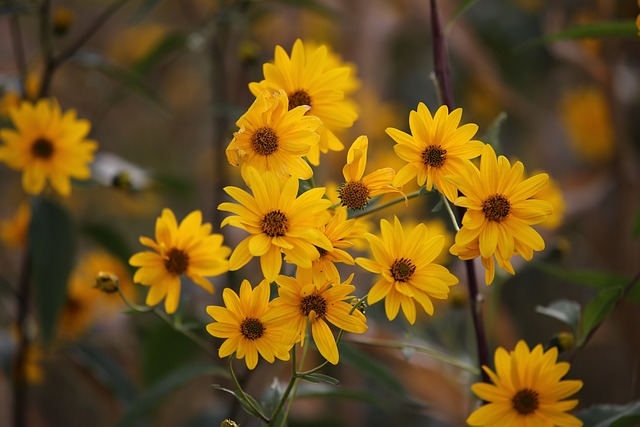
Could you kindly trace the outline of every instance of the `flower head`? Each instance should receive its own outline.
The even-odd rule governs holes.
[[[578,405],[578,400],[563,400],[575,393],[582,387],[582,380],[562,380],[569,370],[570,364],[566,362],[557,362],[558,349],[554,347],[545,352],[539,343],[531,352],[525,341],[519,341],[514,351],[508,352],[500,346],[495,354],[495,372],[483,365],[484,370],[489,376],[493,384],[477,383],[472,386],[472,391],[480,398],[489,403],[474,411],[467,419],[467,423],[472,426],[507,426],[520,427],[538,425],[564,427],[581,427],[583,422],[566,412]]]
[[[10,219],[0,221],[0,240],[9,247],[19,248],[24,246],[28,237],[28,230],[31,218],[31,209],[29,204],[23,201],[18,208],[14,216]]]
[[[479,141],[470,139],[477,133],[478,126],[474,124],[467,124],[459,126],[462,114],[462,109],[457,109],[449,114],[447,106],[441,106],[433,117],[428,109],[423,103],[419,103],[417,111],[411,111],[409,121],[411,135],[394,128],[387,128],[386,133],[398,143],[394,146],[395,153],[408,163],[398,171],[393,182],[393,186],[401,186],[417,176],[418,185],[422,186],[426,183],[426,189],[431,190],[434,186],[452,202],[457,198],[457,187],[443,178],[448,175],[464,175],[466,171],[465,165],[471,162],[468,160],[477,157],[482,151],[483,143]]]
[[[354,210],[364,209],[367,205],[372,197],[391,192],[401,193],[401,191],[392,185],[393,180],[395,176],[395,171],[391,168],[382,168],[363,177],[366,168],[368,147],[368,138],[365,136],[360,136],[354,142],[348,152],[347,157],[347,163],[343,168],[343,174],[346,181],[339,190],[339,195],[342,205]]]
[[[251,166],[262,172],[269,170],[284,178],[291,176],[304,179],[311,178],[313,171],[303,157],[307,155],[311,146],[318,143],[319,136],[315,131],[322,124],[316,116],[304,116],[310,107],[302,105],[289,110],[289,102],[283,90],[275,92],[264,91],[258,95],[256,100],[248,110],[236,123],[240,130],[234,133],[234,137],[226,150],[227,158],[232,165],[241,165],[241,174],[247,179],[247,167]]]
[[[67,197],[71,191],[70,178],[85,180],[91,176],[88,166],[98,145],[95,141],[85,139],[90,129],[90,123],[86,120],[77,120],[75,110],[69,110],[63,114],[57,102],[43,98],[34,105],[28,101],[22,102],[19,107],[10,110],[11,119],[15,126],[16,130],[0,129],[0,137],[6,145],[0,146],[0,161],[4,161],[11,168],[23,171],[22,182],[24,190],[31,194],[39,194],[44,188],[47,179],[58,193]]]
[[[273,302],[280,314],[288,318],[289,335],[294,343],[300,341],[304,346],[304,337],[307,324],[310,324],[312,337],[320,353],[331,363],[335,365],[340,360],[337,345],[329,324],[332,324],[348,332],[363,333],[367,330],[366,317],[358,310],[353,310],[353,306],[348,302],[354,298],[350,294],[356,289],[351,283],[353,273],[344,283],[314,283],[309,275],[299,274],[298,279],[281,275],[276,278],[276,282],[279,286],[279,297]]]
[[[314,49],[305,48],[303,42],[299,39],[294,43],[290,58],[282,47],[276,45],[274,62],[263,65],[263,70],[265,79],[258,83],[250,83],[249,87],[253,94],[257,96],[264,90],[284,90],[289,98],[289,109],[305,104],[311,108],[307,114],[318,117],[324,125],[319,129],[320,139],[318,143],[313,145],[308,155],[309,161],[315,165],[319,165],[319,152],[338,151],[345,147],[332,132],[337,129],[351,127],[357,116],[353,104],[349,99],[345,99],[345,83],[349,81],[349,77],[352,72],[352,67],[341,64],[335,64],[335,57],[328,61],[328,48],[323,45]]]
[[[139,267],[134,276],[134,281],[150,287],[146,300],[147,305],[156,305],[166,296],[164,309],[170,314],[176,311],[179,303],[181,283],[180,276],[184,274],[208,292],[213,293],[213,286],[205,277],[220,275],[228,270],[227,258],[232,250],[222,245],[224,237],[220,234],[211,234],[211,224],[202,222],[202,215],[200,211],[193,211],[178,225],[174,213],[169,209],[164,209],[156,222],[156,241],[146,237],[140,237],[140,243],[154,250],[137,253],[130,258],[129,262],[132,266]]]
[[[530,198],[534,199],[545,200],[551,204],[553,211],[545,221],[540,224],[540,226],[549,229],[557,229],[562,224],[567,207],[563,195],[562,191],[557,181],[550,177],[548,183]]]
[[[431,299],[447,299],[450,287],[458,283],[458,279],[444,267],[433,262],[443,249],[444,237],[440,235],[431,235],[424,224],[419,224],[409,232],[405,232],[398,218],[394,216],[394,224],[384,220],[380,220],[381,238],[370,233],[366,235],[374,259],[357,258],[355,262],[366,270],[382,275],[368,293],[368,303],[373,304],[384,298],[386,314],[389,320],[394,320],[401,306],[405,316],[411,324],[415,323],[416,317],[415,301],[431,316],[435,310]]]
[[[272,364],[276,358],[283,360],[289,360],[289,351],[292,345],[284,340],[286,324],[282,318],[278,318],[269,301],[270,297],[270,288],[268,283],[264,281],[253,289],[248,281],[244,280],[241,285],[239,295],[229,288],[225,288],[223,292],[223,299],[225,306],[207,306],[207,313],[216,321],[207,325],[207,330],[212,336],[225,339],[219,350],[219,357],[224,358],[235,352],[238,359],[245,358],[246,364],[249,369],[254,369],[258,361],[258,354]]]
[[[548,182],[548,174],[538,174],[524,180],[524,167],[521,162],[517,162],[512,166],[505,156],[497,158],[492,146],[486,145],[483,151],[479,169],[470,162],[464,175],[446,177],[454,183],[465,196],[456,199],[455,204],[467,209],[462,220],[462,227],[456,235],[455,242],[452,252],[458,251],[462,248],[472,248],[478,238],[478,248],[482,258],[490,258],[495,254],[497,258],[505,261],[510,259],[513,254],[517,253],[527,260],[531,260],[534,251],[539,251],[545,248],[543,238],[530,226],[542,222],[554,211],[548,202],[531,198]]]
[[[254,168],[247,168],[247,176],[249,185],[252,190],[253,196],[241,189],[233,186],[225,187],[225,191],[239,203],[223,202],[217,209],[234,213],[222,220],[222,226],[231,225],[246,231],[251,234],[238,244],[230,258],[230,270],[237,270],[244,266],[255,256],[260,257],[261,267],[265,278],[271,283],[279,273],[282,265],[282,253],[285,253],[285,261],[309,269],[314,261],[320,257],[319,248],[328,251],[332,250],[331,241],[317,228],[326,224],[330,218],[329,208],[332,202],[323,198],[324,188],[311,189],[298,196],[299,180],[293,176],[283,182],[271,171],[260,173]]]

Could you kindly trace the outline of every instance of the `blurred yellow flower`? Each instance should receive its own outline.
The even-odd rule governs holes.
[[[130,274],[123,262],[111,255],[103,251],[90,251],[80,259],[69,280],[66,303],[63,308],[59,326],[59,337],[66,339],[76,339],[88,330],[94,323],[112,319],[125,305],[119,294],[106,294],[95,288],[96,278],[100,272],[110,272],[119,278],[120,289],[130,300],[135,301],[135,290],[130,279]]]
[[[373,260],[365,258],[357,258],[356,263],[368,271],[381,275],[368,294],[368,303],[373,304],[385,298],[385,312],[390,321],[397,316],[400,307],[409,322],[414,325],[416,318],[415,302],[418,302],[429,315],[433,315],[434,309],[432,299],[447,299],[451,286],[458,284],[458,279],[444,267],[433,262],[442,251],[444,242],[444,236],[431,234],[423,223],[419,224],[410,231],[405,231],[398,218],[394,216],[394,224],[390,223],[384,219],[380,221],[381,237],[368,233],[366,237],[370,244]]]
[[[258,256],[265,279],[270,282],[274,281],[282,266],[282,253],[285,253],[285,261],[306,268],[311,268],[312,262],[320,257],[319,248],[330,252],[333,248],[330,241],[325,234],[318,229],[330,220],[329,208],[332,202],[323,198],[325,188],[314,188],[302,193],[298,198],[299,180],[293,176],[285,181],[280,180],[273,172],[268,171],[261,173],[254,168],[248,168],[248,180],[253,196],[238,187],[228,186],[223,190],[239,203],[223,202],[217,209],[235,214],[227,217],[222,222],[222,226],[230,225],[244,230],[251,234],[237,245],[229,261],[231,270],[238,270],[249,262],[252,257]]]
[[[467,209],[462,220],[462,226],[456,235],[454,245],[451,249],[451,253],[456,254],[475,248],[475,240],[478,239],[478,249],[483,259],[490,259],[494,254],[503,262],[507,262],[517,252],[528,261],[533,257],[533,251],[541,251],[545,247],[543,239],[531,226],[543,222],[553,211],[551,204],[546,201],[531,199],[548,181],[548,174],[538,174],[524,180],[524,166],[520,161],[511,166],[506,156],[497,157],[491,145],[484,145],[479,169],[469,161],[464,175],[447,177],[465,196],[455,199],[455,204]]]
[[[75,14],[73,10],[62,6],[60,6],[55,8],[53,12],[52,25],[52,29],[55,35],[60,36],[67,34],[73,24],[75,20]]]
[[[269,301],[270,297],[270,285],[265,280],[253,289],[248,281],[244,280],[241,285],[239,297],[231,288],[225,288],[223,292],[223,299],[225,306],[208,306],[206,311],[216,321],[207,325],[206,329],[212,336],[225,339],[219,349],[219,357],[223,358],[235,353],[236,358],[240,359],[245,358],[246,365],[251,370],[256,367],[259,354],[270,363],[274,362],[275,358],[285,361],[289,360],[289,351],[293,344],[285,339],[285,329],[289,326],[286,318],[279,317]]]
[[[612,158],[615,150],[615,144],[611,114],[607,100],[604,93],[596,87],[585,87],[585,88],[569,91],[564,94],[560,102],[560,108],[561,118],[567,131],[572,147],[576,153],[586,160],[595,163],[604,163]]]
[[[426,183],[426,189],[430,191],[434,186],[452,202],[456,199],[458,193],[455,184],[444,179],[448,175],[462,176],[466,173],[465,165],[470,163],[469,159],[479,156],[482,151],[483,143],[479,141],[470,139],[477,133],[478,126],[472,123],[459,126],[462,115],[462,109],[455,109],[450,115],[447,106],[441,106],[433,117],[425,104],[419,103],[417,111],[410,111],[409,122],[412,135],[394,128],[387,128],[386,132],[396,143],[394,149],[397,155],[408,163],[398,171],[393,182],[393,186],[401,186],[417,177],[418,185],[422,186]]]
[[[147,55],[162,41],[169,31],[168,27],[162,24],[154,23],[148,23],[129,28],[115,34],[109,43],[106,49],[106,55],[119,64],[126,66],[130,66]]]
[[[241,129],[234,133],[234,137],[226,150],[227,158],[230,164],[241,167],[242,176],[247,182],[247,167],[254,167],[260,172],[271,171],[283,179],[293,176],[297,178],[308,179],[312,177],[313,171],[304,158],[309,152],[311,146],[317,144],[319,137],[316,131],[322,123],[316,116],[304,116],[309,109],[305,104],[289,110],[289,101],[283,90],[275,92],[264,91],[258,95],[255,101],[248,110],[235,124]]]
[[[202,222],[202,213],[198,210],[192,212],[178,225],[174,213],[169,209],[163,209],[162,214],[156,221],[155,241],[146,237],[140,237],[140,243],[154,250],[137,253],[130,258],[129,262],[132,266],[139,267],[133,278],[135,282],[150,287],[145,303],[152,306],[157,304],[165,297],[165,310],[170,314],[174,313],[179,305],[181,284],[180,276],[185,275],[208,292],[213,293],[213,286],[205,277],[215,276],[225,273],[229,268],[228,256],[232,250],[223,245],[223,235],[215,233],[211,235],[211,224]]]
[[[336,210],[330,220],[326,225],[319,227],[319,230],[324,233],[331,243],[334,248],[330,251],[318,247],[320,257],[312,262],[311,268],[298,267],[299,271],[306,270],[305,274],[308,274],[312,279],[314,283],[324,283],[327,281],[340,281],[340,276],[338,270],[334,263],[342,263],[350,265],[354,264],[353,257],[347,252],[344,249],[354,246],[347,237],[351,234],[356,221],[353,219],[347,219],[347,209],[343,207]]]
[[[18,208],[15,214],[11,219],[0,221],[0,238],[7,247],[20,248],[25,246],[28,236],[28,232],[31,216],[30,204],[23,202]]]
[[[0,116],[9,116],[9,111],[13,108],[17,108],[21,102],[21,98],[19,92],[12,90],[6,90],[3,94],[0,100]]]
[[[294,44],[290,58],[281,46],[276,46],[274,62],[265,64],[263,70],[265,79],[258,83],[254,82],[249,84],[250,91],[257,97],[264,90],[283,90],[289,95],[289,109],[302,105],[311,107],[307,114],[318,117],[323,124],[318,131],[320,138],[318,144],[313,145],[307,157],[314,166],[319,164],[320,152],[326,153],[330,150],[335,151],[343,150],[344,146],[333,132],[338,129],[351,127],[357,116],[353,103],[347,98],[345,99],[344,86],[353,72],[352,68],[343,64],[330,65],[328,61],[328,48],[324,45],[315,49],[306,48],[299,38]]]
[[[75,110],[69,110],[63,114],[56,100],[43,99],[34,104],[25,100],[19,107],[11,110],[9,114],[17,130],[4,129],[0,130],[0,137],[6,145],[0,146],[0,160],[6,163],[11,168],[23,171],[22,182],[24,190],[31,194],[40,194],[44,188],[47,179],[58,193],[64,196],[70,195],[71,191],[70,178],[85,180],[91,176],[88,164],[93,160],[93,153],[97,148],[97,142],[85,139],[90,129],[90,123],[86,120],[77,120]]]
[[[495,372],[486,366],[482,366],[494,384],[480,383],[472,385],[472,391],[481,399],[488,403],[475,410],[467,419],[467,423],[472,426],[504,426],[519,427],[536,426],[579,427],[583,425],[582,421],[566,412],[576,407],[579,400],[563,400],[581,390],[583,383],[579,380],[562,380],[570,368],[569,362],[557,362],[558,350],[554,347],[545,352],[539,343],[531,352],[525,341],[519,341],[514,351],[508,352],[502,347],[498,348],[495,354]]]
[[[395,175],[395,171],[390,168],[379,169],[364,176],[364,172],[366,168],[368,148],[368,138],[365,136],[360,136],[354,142],[350,148],[347,155],[347,162],[343,169],[343,174],[345,181],[339,189],[339,196],[342,205],[350,209],[357,210],[364,209],[368,204],[371,198],[387,193],[394,192],[402,194],[400,190],[392,185]]]
[[[546,185],[531,197],[533,199],[545,200],[551,204],[553,211],[544,222],[540,223],[540,226],[549,229],[557,229],[563,222],[566,209],[566,205],[561,188],[554,179],[550,178]],[[535,175],[538,172],[534,172]]]
[[[356,333],[364,333],[368,329],[365,316],[357,309],[350,313],[353,307],[349,302],[354,298],[350,294],[356,290],[352,284],[353,274],[343,283],[337,282],[332,285],[331,282],[314,283],[309,275],[303,274],[295,278],[279,275],[276,280],[279,296],[274,302],[274,309],[280,315],[288,319],[288,331],[287,336],[292,338],[292,342],[300,342],[304,346],[307,325],[310,325],[311,335],[321,355],[331,363],[335,365],[339,360],[339,354],[335,338],[329,326],[330,323],[346,331]]]

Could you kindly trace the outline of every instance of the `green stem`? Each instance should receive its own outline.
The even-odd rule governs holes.
[[[291,355],[292,363],[292,371],[290,379],[288,384],[277,406],[272,414],[271,418],[271,422],[269,422],[269,426],[271,423],[276,421],[279,414],[282,410],[286,401],[287,401],[288,397],[298,380],[298,376],[296,362],[296,346],[294,346],[292,350],[292,357]]]
[[[256,414],[258,414],[262,421],[270,425],[270,420],[264,415],[260,409],[253,404],[252,400],[247,397],[247,395],[242,388],[237,378],[233,369],[233,359],[236,357],[235,352],[229,356],[229,361],[228,368],[232,379],[243,401],[254,410]]]
[[[351,215],[350,218],[356,218],[364,216],[381,210],[407,200],[412,199],[418,197],[423,193],[423,189],[419,189],[412,193],[411,193],[405,197],[402,197],[395,199],[383,204],[373,206],[372,208],[359,211],[356,212]]]
[[[286,409],[282,424],[280,424],[284,426],[286,424],[286,420],[288,420],[289,415],[292,408],[293,402],[297,393],[300,382],[298,376],[297,372],[301,371],[304,366],[308,352],[309,345],[303,347],[303,351],[301,359],[298,367],[296,370],[296,378],[289,402]],[[294,358],[293,364],[294,368],[296,365],[295,360]]]
[[[458,224],[457,219],[448,200],[444,194],[440,193],[442,200],[443,203],[449,215],[454,228],[457,233],[460,229],[460,228]]]

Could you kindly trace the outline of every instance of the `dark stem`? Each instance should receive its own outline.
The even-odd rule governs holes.
[[[84,32],[72,43],[55,57],[52,52],[50,42],[49,15],[49,1],[45,0],[43,4],[43,9],[46,4],[46,16],[41,9],[41,41],[45,56],[45,68],[40,87],[39,97],[43,97],[47,96],[55,70],[74,55],[104,24],[121,7],[130,0],[116,0],[92,21]],[[44,38],[46,34],[46,46]]]
[[[10,17],[10,28],[12,43],[12,47],[14,55],[16,67],[19,75],[19,90],[22,97],[25,93],[25,85],[24,85],[27,69],[26,61],[23,46],[19,18],[17,14],[15,14]]]
[[[38,98],[46,97],[48,93],[51,79],[53,72],[53,56],[51,40],[50,17],[50,13],[51,5],[49,0],[42,0],[39,10],[39,29],[40,45],[42,52],[44,65],[44,69],[40,83]]]
[[[431,20],[433,52],[435,76],[443,102],[451,112],[454,108],[453,94],[451,80],[451,74],[441,17],[437,5],[437,0],[430,0]],[[489,366],[489,356],[483,319],[481,294],[479,293],[478,282],[474,266],[474,260],[467,260],[464,265],[467,273],[471,315],[473,320],[478,352],[478,362],[481,369],[482,378],[484,382],[490,382],[488,375],[482,370],[482,366]],[[457,208],[460,219],[464,214],[464,208]]]
[[[25,368],[27,360],[27,353],[30,342],[26,325],[29,309],[31,270],[31,259],[30,248],[26,246],[22,267],[20,274],[18,289],[16,297],[17,301],[17,317],[16,321],[17,347],[13,367],[13,427],[22,427],[26,426],[26,405],[27,385],[25,373]]]

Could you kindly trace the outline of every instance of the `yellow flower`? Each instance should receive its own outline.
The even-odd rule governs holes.
[[[82,257],[72,274],[69,281],[66,301],[61,315],[58,333],[60,337],[67,339],[75,339],[88,330],[90,326],[99,321],[112,319],[125,305],[118,293],[108,295],[95,288],[96,278],[100,272],[109,271],[120,278],[120,287],[123,293],[131,300],[135,300],[135,290],[132,283],[129,279],[129,272],[123,263],[118,259],[109,254],[102,251],[91,251]]]
[[[279,286],[279,297],[274,302],[274,308],[283,316],[288,318],[289,335],[295,343],[299,341],[304,345],[306,326],[310,324],[312,337],[321,355],[331,363],[335,365],[339,360],[338,348],[333,334],[328,324],[332,324],[346,331],[356,333],[364,333],[367,329],[365,316],[357,309],[350,314],[353,307],[349,302],[354,298],[349,294],[356,290],[351,283],[353,273],[345,282],[332,285],[328,282],[320,284],[312,282],[311,277],[303,273],[298,275],[297,279],[281,275],[276,278],[276,282]]]
[[[578,400],[563,400],[580,390],[583,384],[581,380],[562,380],[569,370],[570,366],[568,362],[557,362],[558,352],[556,346],[545,352],[539,343],[531,352],[525,341],[519,341],[514,351],[508,352],[502,347],[498,348],[495,354],[495,373],[486,366],[482,366],[494,384],[477,383],[472,386],[473,391],[480,399],[489,402],[475,411],[467,418],[467,423],[472,426],[504,426],[517,427],[536,426],[579,427],[583,425],[582,421],[566,412],[572,410],[578,404]]]
[[[464,246],[455,244],[450,248],[450,253],[458,257],[462,260],[470,260],[479,257],[481,258],[481,262],[485,270],[485,282],[487,286],[492,283],[495,277],[495,263],[497,262],[499,267],[513,275],[516,274],[511,264],[509,259],[502,258],[497,252],[489,257],[483,257],[480,252],[479,245],[479,238],[477,238]],[[520,245],[517,241],[515,245]]]
[[[223,300],[226,306],[207,306],[207,312],[216,322],[208,324],[206,329],[212,336],[225,339],[219,350],[219,357],[224,358],[235,352],[237,359],[245,358],[246,365],[250,369],[254,369],[258,361],[258,353],[266,360],[272,364],[276,358],[283,360],[289,360],[289,351],[293,344],[284,340],[286,324],[284,319],[276,316],[276,312],[269,302],[270,296],[270,286],[265,280],[253,289],[248,281],[244,280],[241,285],[239,297],[231,288],[225,288],[223,292]]]
[[[368,303],[373,304],[384,298],[386,314],[389,320],[394,320],[401,306],[406,319],[412,324],[416,322],[416,300],[430,316],[434,311],[432,299],[447,299],[451,287],[459,280],[444,267],[433,262],[443,249],[444,237],[440,235],[431,235],[424,224],[419,224],[409,232],[405,232],[398,218],[394,216],[394,224],[384,220],[380,220],[381,238],[370,233],[366,235],[374,259],[357,258],[356,263],[365,269],[381,276],[368,293]]]
[[[0,147],[0,161],[4,161],[11,168],[23,171],[22,182],[26,193],[39,194],[44,187],[47,178],[55,190],[63,196],[68,196],[71,191],[70,178],[85,180],[91,176],[88,166],[98,145],[95,141],[85,139],[90,129],[90,123],[86,120],[77,120],[75,110],[69,110],[63,114],[56,100],[42,99],[34,105],[25,100],[18,108],[10,110],[10,116],[17,130],[0,129],[0,137],[6,144]]]
[[[540,224],[540,226],[548,229],[557,229],[562,223],[566,209],[566,204],[564,200],[562,191],[559,185],[554,179],[550,178],[546,185],[533,195],[531,199],[537,199],[544,200],[550,203],[553,209],[552,213],[545,221]]]
[[[140,237],[140,243],[155,250],[137,253],[130,258],[129,262],[132,266],[139,267],[134,276],[134,281],[150,287],[146,300],[147,305],[157,305],[166,295],[165,310],[170,314],[176,311],[179,303],[181,282],[179,277],[184,274],[208,292],[213,293],[213,286],[205,277],[220,275],[229,270],[227,258],[232,250],[222,245],[224,237],[220,234],[211,234],[211,224],[202,222],[202,215],[200,211],[193,211],[178,225],[173,212],[169,209],[164,209],[156,222],[156,241],[146,237]]]
[[[328,61],[328,49],[324,45],[314,49],[306,48],[299,38],[294,44],[290,58],[280,45],[275,48],[274,62],[263,65],[263,70],[265,79],[258,83],[254,82],[249,85],[251,91],[256,97],[264,90],[284,90],[289,98],[289,108],[294,108],[301,105],[307,105],[311,107],[307,114],[315,116],[322,120],[323,125],[318,131],[320,138],[318,144],[313,145],[307,157],[312,164],[318,165],[320,152],[337,151],[342,150],[344,146],[333,132],[338,129],[351,127],[357,116],[352,103],[349,99],[345,99],[344,86],[353,71],[351,67],[340,64],[331,67]]]
[[[9,111],[13,108],[17,108],[21,102],[21,98],[20,93],[14,90],[8,90],[4,92],[0,100],[0,116],[9,116]]]
[[[170,31],[168,27],[164,25],[156,23],[148,23],[128,28],[115,34],[108,44],[106,51],[106,55],[121,65],[130,66],[142,59],[154,50]]]
[[[226,150],[227,160],[234,166],[240,165],[242,176],[247,180],[247,167],[254,167],[260,172],[271,171],[283,179],[292,176],[303,179],[310,179],[314,172],[303,157],[307,155],[311,146],[318,142],[320,136],[315,132],[321,124],[317,117],[304,115],[310,108],[303,105],[289,110],[288,97],[282,90],[277,92],[263,91],[248,110],[236,123],[240,130],[234,133],[234,137]]]
[[[299,179],[291,177],[285,181],[280,180],[273,172],[268,171],[260,173],[254,168],[247,168],[247,175],[249,186],[252,190],[253,196],[240,188],[229,186],[223,189],[240,204],[226,202],[219,204],[219,210],[235,213],[222,221],[222,226],[231,225],[246,231],[251,234],[238,244],[230,257],[229,264],[231,270],[238,270],[249,262],[252,257],[256,256],[260,257],[262,271],[267,281],[272,282],[279,273],[282,265],[281,253],[285,253],[285,261],[309,269],[313,261],[321,257],[318,248],[331,252],[332,248],[330,240],[317,228],[327,223],[330,218],[329,208],[332,202],[323,198],[325,188],[310,189],[297,197],[299,186]]]
[[[462,220],[462,227],[455,236],[455,244],[452,252],[473,246],[474,240],[478,239],[479,252],[483,258],[489,258],[493,255],[502,260],[509,260],[513,254],[517,252],[528,261],[533,257],[533,251],[541,251],[545,247],[543,239],[531,226],[543,222],[554,210],[547,201],[531,199],[548,181],[548,174],[538,174],[524,180],[524,166],[520,161],[511,166],[506,156],[497,157],[491,145],[485,145],[482,155],[479,170],[472,162],[467,165],[465,175],[446,177],[457,186],[464,195],[456,200],[455,204],[467,209]]]
[[[458,127],[462,114],[462,109],[456,109],[450,115],[447,106],[441,106],[433,118],[428,108],[423,103],[419,103],[417,111],[410,111],[409,123],[412,135],[394,128],[387,128],[386,132],[397,143],[394,147],[396,154],[408,163],[398,171],[393,182],[393,186],[401,186],[416,177],[419,186],[426,184],[426,189],[431,191],[434,186],[452,202],[456,199],[458,193],[455,185],[443,178],[448,175],[464,175],[466,171],[465,165],[470,163],[469,159],[477,157],[482,151],[483,143],[479,141],[470,139],[477,133],[478,126],[474,124],[468,124]]]
[[[61,6],[54,9],[52,21],[52,29],[55,35],[60,36],[66,35],[75,21],[75,14],[73,10],[66,7]]]
[[[23,201],[20,205],[13,218],[9,220],[4,220],[0,221],[0,238],[8,247],[19,248],[24,246],[28,237],[28,232],[31,216],[31,212],[29,204]]]
[[[575,152],[588,161],[595,163],[604,163],[612,158],[615,150],[615,143],[612,117],[605,94],[596,87],[588,87],[580,89],[573,90],[564,94],[560,102],[560,112],[561,118],[568,133],[571,145]]]
[[[337,209],[331,219],[326,225],[319,228],[322,233],[326,235],[334,248],[330,251],[319,248],[320,257],[312,262],[311,268],[305,269],[299,266],[299,270],[307,270],[314,283],[323,283],[327,281],[340,281],[340,276],[338,270],[334,263],[338,262],[353,265],[354,261],[351,255],[342,249],[353,247],[352,243],[348,240],[348,236],[352,234],[352,230],[355,225],[355,219],[347,219],[347,209],[343,207]]]
[[[377,170],[363,177],[366,166],[368,147],[368,138],[365,136],[360,136],[354,142],[348,152],[347,157],[347,163],[343,168],[343,174],[346,181],[339,190],[339,195],[342,205],[351,209],[357,210],[364,209],[368,204],[371,198],[380,195],[391,192],[403,193],[391,184],[395,176],[395,171],[391,168],[385,168]]]

